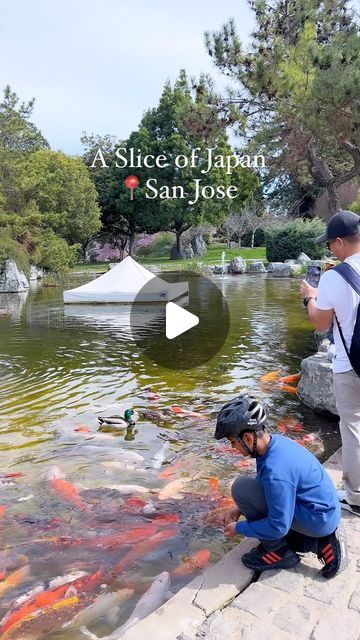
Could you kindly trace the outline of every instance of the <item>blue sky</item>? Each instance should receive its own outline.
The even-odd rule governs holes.
[[[135,4],[119,0],[13,0],[2,3],[0,19],[0,89],[9,84],[22,99],[37,98],[33,119],[53,148],[70,153],[81,153],[80,136],[82,131],[104,134],[108,132],[124,139],[136,128],[145,109],[156,105],[166,79],[175,80],[181,67],[185,68],[189,75],[197,75],[202,71],[209,72],[224,85],[203,45],[203,31],[217,29],[230,17],[234,17],[241,36],[245,41],[254,25],[246,0],[184,0],[175,3],[168,0],[138,0]]]

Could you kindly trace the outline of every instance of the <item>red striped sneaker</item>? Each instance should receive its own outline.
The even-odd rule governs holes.
[[[287,544],[274,551],[265,549],[264,545],[261,542],[260,545],[242,556],[242,561],[248,568],[259,571],[263,571],[275,569],[288,568],[295,566],[300,561],[300,557],[294,552],[290,548]]]
[[[325,564],[321,571],[322,576],[325,578],[331,578],[344,569],[349,563],[347,551],[346,539],[344,529],[339,527],[330,535],[318,539],[318,559]]]

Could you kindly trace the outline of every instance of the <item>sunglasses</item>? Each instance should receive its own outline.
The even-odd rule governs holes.
[[[336,241],[336,239],[332,239],[330,240],[325,242],[325,244],[327,248],[327,249],[331,251],[331,244]]]

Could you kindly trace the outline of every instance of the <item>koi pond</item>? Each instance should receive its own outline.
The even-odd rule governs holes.
[[[337,421],[306,408],[293,392],[276,384],[276,375],[263,377],[277,370],[282,377],[299,372],[301,359],[315,352],[313,331],[300,301],[298,279],[273,279],[261,275],[213,277],[229,303],[231,321],[229,335],[219,354],[201,367],[179,371],[164,369],[143,359],[124,322],[98,305],[89,313],[78,314],[62,305],[62,288],[46,288],[36,284],[27,295],[0,294],[0,308],[10,309],[12,315],[0,315],[0,634],[2,639],[35,638],[78,640],[88,631],[101,638],[119,628],[119,635],[137,619],[137,603],[142,612],[149,612],[189,581],[208,564],[218,561],[237,542],[225,540],[221,526],[208,519],[208,514],[229,504],[230,486],[237,473],[253,473],[253,461],[243,460],[226,445],[213,439],[217,411],[224,403],[246,387],[262,399],[268,409],[270,431],[288,434],[323,460],[340,446]],[[106,422],[108,416],[123,416],[127,409],[133,409],[136,425]],[[216,317],[208,317],[208,340],[216,329]],[[66,289],[86,281],[72,278],[66,284]],[[98,417],[105,419],[100,427]]]

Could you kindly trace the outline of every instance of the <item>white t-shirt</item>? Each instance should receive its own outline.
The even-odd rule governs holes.
[[[327,310],[334,309],[336,316],[339,321],[347,347],[349,350],[357,315],[357,309],[359,302],[359,296],[340,274],[330,269],[321,276],[318,288],[317,297],[317,308],[321,310]],[[333,361],[333,369],[334,373],[341,373],[353,369],[347,355],[335,319],[334,324],[334,335],[336,355]],[[344,260],[360,274],[360,253],[357,253]]]

